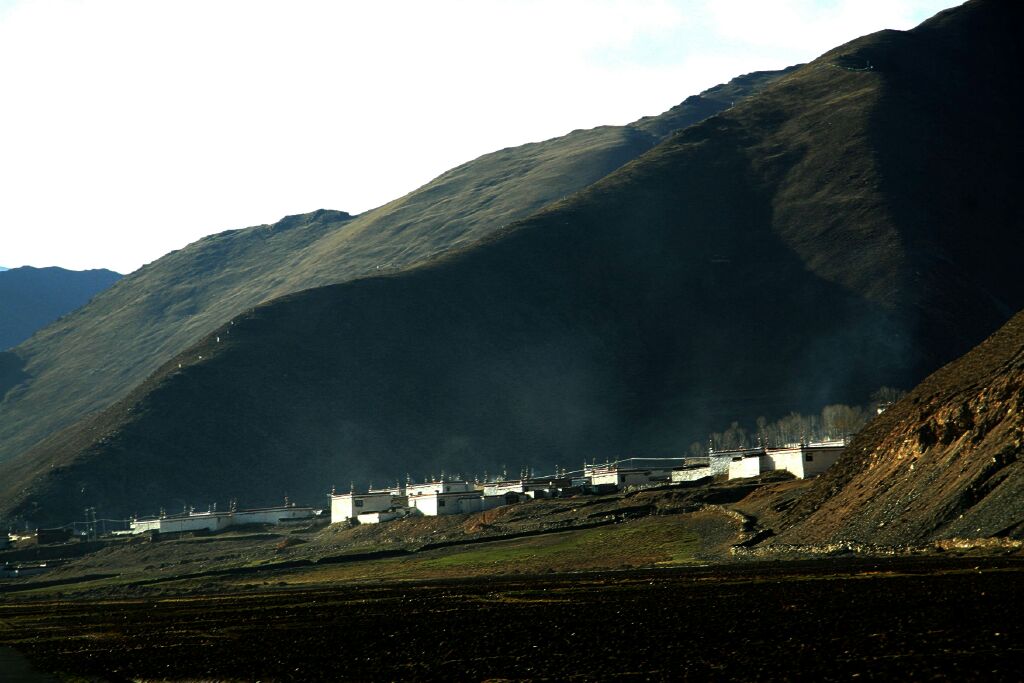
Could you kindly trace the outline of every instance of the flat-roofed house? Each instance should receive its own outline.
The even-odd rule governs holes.
[[[824,472],[841,456],[845,449],[845,443],[841,440],[803,444],[781,448],[772,448],[766,449],[766,455],[769,459],[767,465],[770,470],[783,470],[788,471],[798,478],[811,478]]]
[[[816,476],[824,472],[841,456],[845,449],[845,441],[828,441],[803,444],[792,444],[782,447],[772,447],[761,449],[752,449],[732,458],[729,468],[729,479],[753,477],[769,471],[787,471],[799,478],[808,478]]]
[[[405,501],[400,488],[371,490],[365,493],[357,493],[353,491],[343,494],[331,493],[331,524],[345,522],[358,517],[361,513],[382,512],[393,508],[405,506]]]
[[[281,507],[264,508],[249,510],[231,510],[223,512],[210,511],[206,512],[187,511],[179,514],[137,519],[130,523],[130,533],[138,534],[150,531],[162,533],[214,532],[235,526],[247,524],[276,524],[314,519],[313,508],[288,505]]]
[[[508,480],[484,483],[482,487],[484,496],[503,496],[509,494],[518,494],[533,498],[556,497],[560,490],[571,487],[573,481],[567,477],[550,476],[552,477],[535,477],[526,479]]]
[[[460,481],[434,481],[415,485],[411,484],[406,486],[407,502],[408,506],[417,510],[422,514],[428,516],[433,516],[477,512],[483,509],[483,497],[480,492],[472,482]]]
[[[671,482],[678,483],[722,475],[728,475],[731,463],[735,457],[755,452],[760,453],[762,449],[736,449],[738,450],[710,451],[706,457],[692,458],[687,458],[684,466],[673,469],[671,476]]]
[[[584,469],[584,477],[589,479],[591,485],[596,487],[604,485],[613,486],[620,488],[631,485],[665,482],[671,482],[672,468],[663,466],[647,467],[624,467],[617,463],[600,465],[587,465]]]

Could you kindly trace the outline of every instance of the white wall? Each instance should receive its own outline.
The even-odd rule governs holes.
[[[483,496],[494,496],[503,495],[509,492],[521,493],[525,491],[523,481],[506,481],[504,482],[495,482],[485,484],[483,491]]]
[[[220,528],[228,526],[228,524],[222,522],[222,517],[219,515],[201,515],[182,517],[169,517],[158,520],[159,524],[157,528],[161,533],[173,533],[203,531],[214,531]]]
[[[409,497],[409,507],[419,510],[423,515],[430,516],[437,516],[438,512],[438,494],[430,494],[428,495],[418,495]]]
[[[781,470],[791,472],[796,478],[803,478],[804,474],[803,465],[803,455],[801,447],[797,446],[795,447],[775,448],[767,449],[764,458],[765,462],[762,471],[776,471]]]
[[[331,524],[345,521],[354,516],[353,499],[351,495],[331,495]]]
[[[286,508],[271,508],[256,510],[229,512],[206,513],[138,520],[131,522],[131,533],[137,534],[153,531],[164,533],[175,533],[201,531],[216,531],[243,524],[276,524],[285,520],[313,518],[313,509],[304,507],[290,507]]]
[[[816,446],[812,444],[807,447],[803,463],[804,476],[809,477],[817,476],[825,471],[835,463],[846,449],[843,445]]]
[[[728,473],[731,461],[732,460],[731,456],[720,456],[712,454],[709,458],[709,468],[713,476],[715,476]]]
[[[708,466],[703,466],[677,470],[673,470],[671,474],[671,481],[675,483],[693,481],[713,475],[712,469]]]
[[[130,523],[130,528],[133,533],[143,533],[149,531],[159,531],[160,527],[160,519],[147,519],[143,520],[136,520]]]
[[[693,467],[682,469],[674,469],[671,473],[671,482],[677,482],[693,481],[710,476],[728,475],[730,465],[733,455],[727,454],[712,454],[707,457],[707,461],[705,465],[698,467]],[[699,465],[700,460],[696,459]]]
[[[761,463],[762,457],[755,455],[731,461],[729,466],[728,477],[730,480],[734,479],[758,476],[761,472]]]
[[[410,497],[438,493],[461,492],[469,492],[475,490],[475,486],[472,482],[458,481],[450,481],[446,482],[431,482],[423,484],[411,484],[406,487],[406,494]]]
[[[285,508],[272,508],[256,510],[238,511],[231,513],[227,513],[231,525],[254,524],[276,524],[282,521],[300,519],[312,518],[313,513],[311,508],[289,507]]]
[[[415,508],[427,516],[448,515],[477,512],[483,509],[483,496],[474,492],[455,493],[422,495],[409,498],[409,506]]]
[[[385,522],[394,520],[404,516],[404,513],[393,511],[377,511],[373,512],[360,513],[357,517],[360,524],[372,524]]]
[[[610,484],[618,486],[620,483],[620,476],[618,472],[615,471],[611,472],[605,472],[592,475],[591,480],[591,485],[595,486],[605,484]]]
[[[365,512],[372,512],[385,510],[393,506],[395,497],[389,492],[382,492],[378,493],[356,494],[335,494],[331,496],[331,523],[344,522]]]
[[[816,476],[827,470],[841,455],[844,449],[844,445],[831,443],[829,444],[814,444],[803,446],[791,446],[767,449],[761,457],[746,457],[739,461],[732,461],[729,466],[729,479],[755,476],[763,472],[774,471],[788,471],[798,478],[804,478]]]

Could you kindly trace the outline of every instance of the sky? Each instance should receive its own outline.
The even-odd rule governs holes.
[[[447,0],[414,1],[243,0],[0,0],[0,264],[110,269],[128,273],[209,233],[278,221],[283,216],[326,208],[361,213],[408,193],[448,169],[489,152],[603,124],[620,124],[664,111],[691,95],[743,73],[803,63],[846,41],[884,28],[907,29],[956,2],[937,0]]]

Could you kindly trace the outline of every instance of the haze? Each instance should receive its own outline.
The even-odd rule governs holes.
[[[884,28],[906,29],[953,3],[947,0],[662,2],[500,2],[496,0],[374,3],[290,2],[0,2],[0,150],[0,264],[109,269],[125,273],[212,232],[275,221],[283,216],[325,207],[359,213],[401,196],[448,169],[489,151],[563,134],[575,128],[622,123],[665,110],[689,95],[742,73],[803,62],[846,40]]]

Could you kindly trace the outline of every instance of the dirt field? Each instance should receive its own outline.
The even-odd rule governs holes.
[[[381,583],[309,589],[277,585],[248,593],[118,601],[9,602],[0,606],[0,643],[24,652],[41,670],[111,680],[417,680],[434,679],[637,680],[902,679],[915,680],[1019,680],[1024,649],[1019,613],[1024,563],[1020,558],[905,558],[886,560],[840,560],[719,567],[657,569],[407,583]]]

